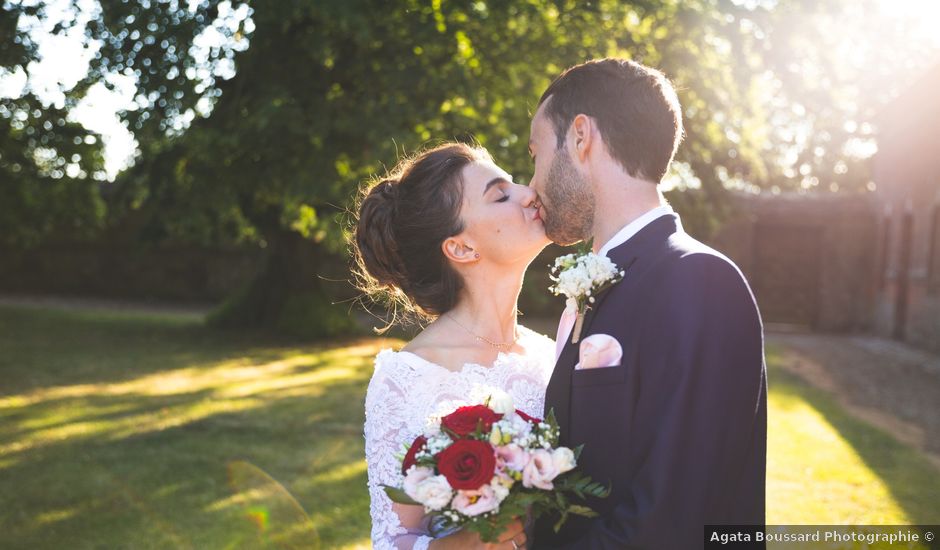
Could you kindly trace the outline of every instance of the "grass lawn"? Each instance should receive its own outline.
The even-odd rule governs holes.
[[[369,521],[362,433],[364,390],[371,372],[372,355],[393,341],[375,339],[302,346],[280,343],[241,333],[218,334],[202,329],[196,317],[0,307],[0,548],[230,548],[277,547],[368,548]],[[830,398],[772,366],[781,352],[771,349],[770,436],[768,470],[768,523],[940,523],[938,471],[921,456],[887,435],[847,416]]]

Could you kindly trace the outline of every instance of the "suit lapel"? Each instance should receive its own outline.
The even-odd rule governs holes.
[[[581,333],[581,340],[589,335],[592,322],[607,297],[616,286],[632,283],[631,274],[637,273],[637,263],[653,249],[678,230],[678,218],[674,214],[658,218],[642,229],[632,238],[611,250],[608,255],[615,264],[625,272],[623,280],[595,296],[595,302],[585,315]],[[546,391],[546,403],[545,414],[552,408],[561,431],[561,445],[568,445],[570,434],[571,379],[579,357],[579,344],[572,344],[570,333],[557,361]]]

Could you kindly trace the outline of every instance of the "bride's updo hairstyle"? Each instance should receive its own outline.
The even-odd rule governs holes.
[[[441,315],[454,308],[463,285],[461,277],[448,262],[441,249],[444,240],[463,231],[464,227],[459,215],[463,198],[461,173],[464,167],[475,161],[492,160],[486,149],[459,143],[448,143],[424,151],[402,160],[385,178],[364,187],[355,224],[353,250],[358,287],[375,300],[389,302],[396,314],[399,308],[426,320]]]

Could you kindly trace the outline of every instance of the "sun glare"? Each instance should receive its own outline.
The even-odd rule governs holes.
[[[898,19],[898,23],[905,26],[909,40],[914,43],[922,43],[926,47],[935,49],[940,48],[940,33],[937,29],[940,24],[940,2],[933,0],[879,0],[879,12],[871,17],[890,18]]]

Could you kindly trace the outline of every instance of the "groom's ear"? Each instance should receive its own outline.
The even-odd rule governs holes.
[[[474,251],[475,250],[460,238],[455,236],[445,239],[441,246],[442,251],[446,258],[456,263],[463,264],[467,264],[475,262],[479,260],[479,254]]]
[[[583,162],[588,158],[591,148],[595,145],[596,127],[595,120],[585,114],[578,114],[573,120],[570,129],[569,135],[571,150],[575,156],[579,161]]]

